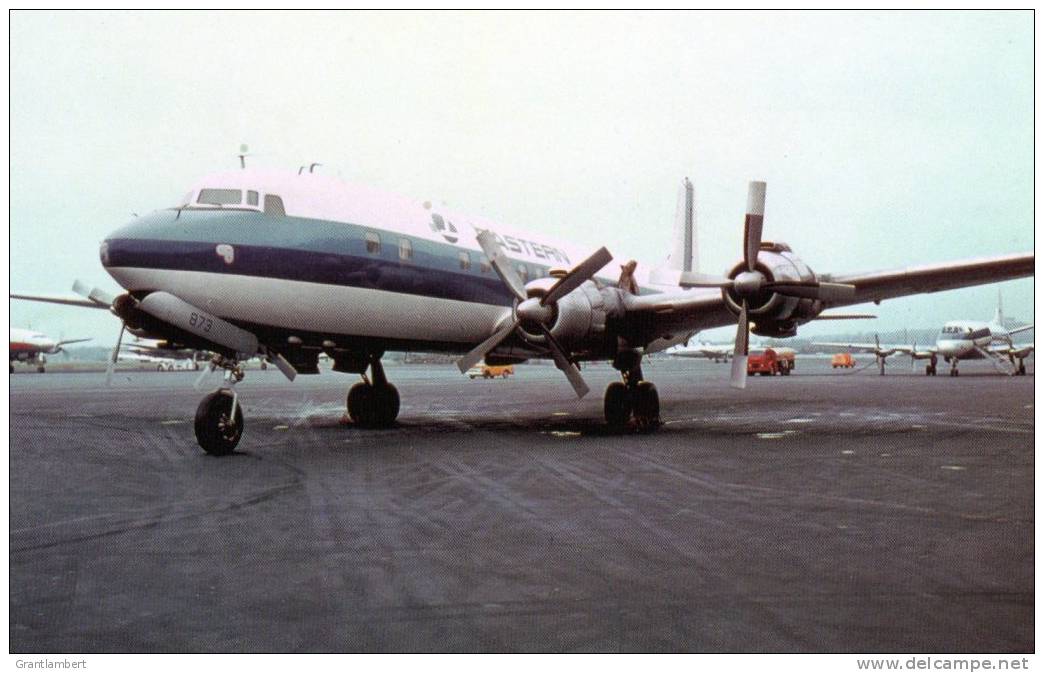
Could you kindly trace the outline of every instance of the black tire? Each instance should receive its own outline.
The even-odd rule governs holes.
[[[604,396],[604,416],[609,427],[615,429],[619,429],[625,427],[630,419],[632,411],[632,402],[630,393],[622,382],[617,381],[610,384],[606,389]]]
[[[347,405],[349,416],[357,426],[368,428],[379,428],[388,427],[394,424],[400,408],[400,399],[396,388],[391,383],[379,388],[366,383],[359,382],[350,389],[347,399]]]
[[[1020,363],[1018,367],[1018,374],[1024,376],[1026,375],[1026,368],[1024,362],[1019,361],[1021,362]]]
[[[347,409],[349,416],[355,424],[364,427],[369,427],[373,413],[373,389],[371,385],[363,382],[359,382],[352,386],[349,391],[346,400]]]
[[[395,422],[400,408],[400,398],[396,388],[391,384],[386,384],[384,387],[374,388],[373,409],[374,416],[373,421],[373,426],[384,428],[392,426]]]
[[[210,455],[222,456],[232,454],[241,438],[244,427],[242,406],[237,403],[234,424],[229,423],[233,397],[231,391],[222,389],[204,397],[197,409],[194,426],[197,442]]]
[[[660,426],[660,408],[658,392],[654,384],[647,381],[643,381],[638,384],[633,396],[633,416],[641,429],[651,429]]]
[[[45,367],[43,365],[37,366],[36,372],[37,371],[39,373],[45,373]]]

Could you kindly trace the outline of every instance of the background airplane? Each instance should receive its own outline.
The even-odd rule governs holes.
[[[1024,359],[1034,352],[1034,344],[1015,344],[1011,336],[1034,329],[1032,324],[1012,329],[1006,329],[1000,295],[997,308],[992,322],[964,320],[949,321],[942,328],[933,347],[918,349],[916,344],[907,345],[897,344],[882,345],[876,334],[874,343],[816,342],[812,345],[834,347],[873,353],[877,361],[880,373],[884,375],[886,359],[895,353],[911,356],[912,360],[925,359],[931,361],[926,365],[925,374],[931,376],[936,375],[938,358],[942,357],[945,362],[950,364],[950,376],[959,376],[958,364],[960,360],[988,359],[1009,375],[1026,375]]]
[[[665,354],[677,357],[696,358],[704,358],[712,360],[715,362],[728,362],[733,354],[733,345],[729,344],[713,344],[702,342],[694,346],[684,345],[675,346],[666,350]]]
[[[659,393],[641,370],[644,356],[684,342],[700,330],[736,324],[731,386],[746,386],[749,335],[786,338],[830,308],[1033,275],[1033,254],[1026,253],[870,273],[818,276],[782,241],[762,241],[766,183],[750,182],[740,261],[719,277],[672,267],[653,275],[639,264],[636,286],[619,287],[611,253],[604,247],[592,253],[474,217],[320,175],[246,169],[208,176],[192,187],[181,205],[140,217],[111,233],[99,248],[102,265],[127,292],[116,296],[76,283],[79,298],[19,294],[12,297],[107,309],[123,322],[114,360],[125,328],[137,336],[163,339],[176,347],[213,351],[211,367],[224,370],[225,386],[204,398],[196,412],[196,438],[206,451],[220,455],[234,451],[243,431],[242,411],[234,386],[245,375],[241,363],[261,353],[288,377],[318,373],[318,354],[330,355],[334,370],[363,377],[347,392],[347,411],[356,424],[378,428],[392,424],[399,412],[399,393],[386,377],[380,358],[387,350],[427,350],[464,354],[458,362],[462,373],[483,359],[490,364],[519,362],[531,358],[552,358],[580,398],[589,391],[577,363],[594,360],[610,361],[622,378],[606,388],[602,409],[609,426],[651,428],[659,424]]]
[[[15,361],[30,364],[35,364],[37,372],[45,373],[46,355],[61,353],[65,345],[89,341],[90,338],[65,340],[57,340],[42,333],[31,330],[16,328],[10,328],[9,355],[9,373],[13,373]]]

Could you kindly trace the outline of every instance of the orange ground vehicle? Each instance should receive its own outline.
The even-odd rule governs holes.
[[[795,350],[788,348],[779,349],[767,348],[765,349],[751,350],[748,357],[747,366],[747,375],[758,374],[765,376],[771,376],[777,374],[787,376],[795,367]]]
[[[852,368],[855,364],[853,357],[850,353],[837,353],[832,356],[831,363],[832,368]]]
[[[472,379],[479,377],[486,378],[486,379],[499,377],[504,378],[514,374],[514,369],[513,365],[492,366],[490,365],[480,364],[468,370],[467,375]]]

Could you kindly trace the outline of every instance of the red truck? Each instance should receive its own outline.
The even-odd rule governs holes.
[[[751,350],[748,357],[747,366],[748,375],[757,374],[764,376],[772,376],[778,374],[788,376],[795,366],[795,351],[790,348],[783,348],[777,349],[767,348],[763,349]]]

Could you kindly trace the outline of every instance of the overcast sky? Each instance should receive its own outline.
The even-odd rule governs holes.
[[[615,256],[655,263],[667,255],[678,184],[685,175],[695,182],[702,270],[722,272],[739,258],[747,180],[768,180],[765,239],[787,241],[816,272],[856,272],[1027,250],[1033,246],[1033,37],[1031,12],[959,13],[567,13],[74,13],[14,12],[11,16],[11,287],[28,292],[67,292],[76,277],[118,291],[98,262],[97,243],[135,214],[173,205],[196,177],[236,166],[239,143],[249,143],[253,165],[291,169],[317,160],[333,174],[595,247],[605,244]],[[874,309],[879,330],[937,326],[950,318],[992,318],[998,285],[885,302]],[[113,343],[119,323],[105,312],[11,302],[11,325]],[[1032,320],[1033,284],[1029,279],[1002,284],[1006,313]],[[837,322],[802,327],[802,336],[838,330]]]

